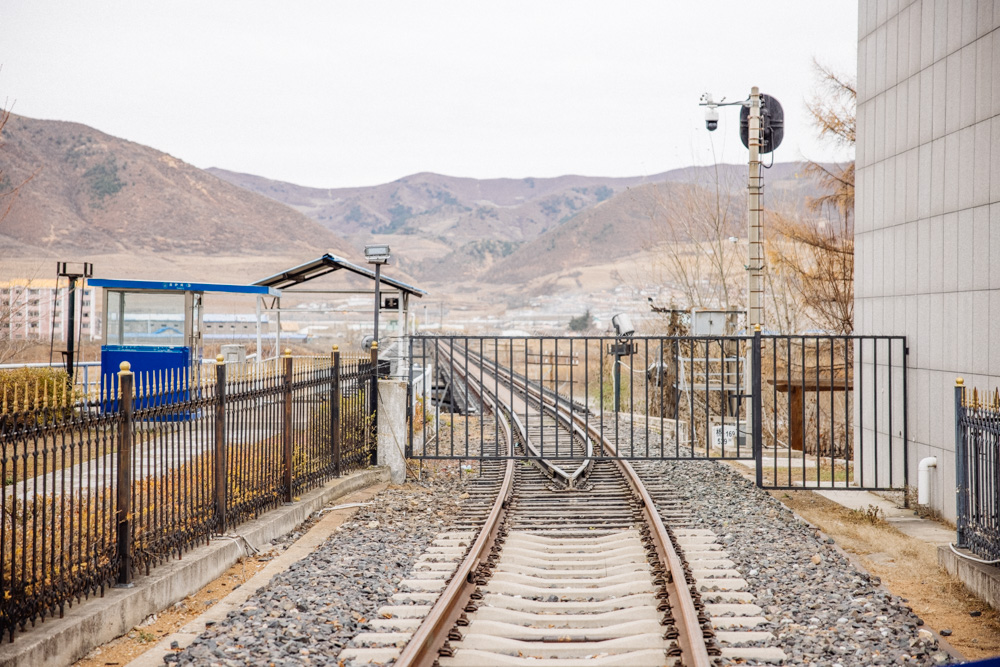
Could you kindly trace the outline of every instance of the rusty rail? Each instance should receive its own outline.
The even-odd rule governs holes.
[[[396,661],[396,666],[431,667],[438,658],[438,652],[464,609],[476,587],[475,576],[478,569],[485,561],[493,547],[500,528],[503,524],[510,496],[513,489],[514,459],[507,458],[504,479],[496,500],[481,531],[447,586]],[[510,424],[505,418],[501,421],[508,444],[508,453],[513,454],[513,441]],[[478,395],[500,416],[497,403],[484,392]]]
[[[401,666],[431,667],[438,658],[438,651],[476,588],[475,573],[491,549],[503,520],[512,490],[513,460],[508,457],[503,485],[486,523],[466,557],[424,621],[416,631],[395,663]],[[640,500],[644,519],[651,528],[651,537],[658,554],[670,575],[665,583],[679,635],[677,641],[682,654],[682,663],[694,667],[709,667],[712,663],[708,653],[699,617],[682,564],[652,499],[633,467],[625,460],[615,460],[630,487]],[[523,391],[532,393],[557,413],[562,412],[563,421],[574,421],[606,448],[616,451],[613,445],[583,417],[561,407],[558,401],[510,375],[509,380],[518,384]],[[502,409],[483,387],[477,392],[454,359],[452,350],[450,356],[452,366],[475,393],[497,413]],[[513,455],[513,441],[510,424],[502,420],[508,444],[508,455]]]

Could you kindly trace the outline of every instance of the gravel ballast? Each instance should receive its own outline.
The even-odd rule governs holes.
[[[866,666],[871,665],[937,665],[951,661],[903,600],[880,587],[878,579],[859,570],[815,529],[796,518],[786,507],[726,465],[708,462],[653,462],[636,464],[643,477],[662,477],[689,506],[697,527],[710,528],[747,583],[768,622],[754,629],[773,632],[773,645],[785,651],[788,665]],[[368,622],[408,576],[416,559],[439,533],[453,528],[465,487],[458,478],[456,465],[440,470],[432,480],[384,491],[333,534],[330,540],[253,595],[239,610],[209,629],[184,651],[166,656],[166,661],[188,665],[337,665],[339,652],[360,632],[372,629]]]
[[[223,621],[209,628],[182,652],[166,655],[165,662],[186,665],[338,665],[338,653],[359,632],[372,629],[367,623],[405,579],[413,563],[439,532],[450,529],[457,514],[464,484],[459,480],[457,465],[441,468],[431,480],[385,490],[359,511],[317,550],[274,578],[269,585],[255,592],[239,610],[231,613]]]
[[[766,492],[761,490],[727,465],[710,462],[661,462],[637,464],[643,477],[662,476],[681,498],[688,500],[696,526],[711,529],[719,536],[718,540],[746,580],[768,623],[754,629],[771,631],[777,639],[773,644],[785,651],[788,665],[825,665],[841,667],[900,664],[928,665],[945,664],[951,660],[902,599],[881,588],[878,578],[861,571],[821,535]]]

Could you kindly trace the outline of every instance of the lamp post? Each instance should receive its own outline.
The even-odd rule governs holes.
[[[365,246],[365,256],[369,264],[375,265],[375,302],[373,339],[376,344],[379,339],[379,315],[381,303],[380,298],[380,269],[382,265],[387,263],[390,257],[390,247],[386,244],[373,244]]]
[[[67,375],[72,386],[73,381],[75,358],[75,339],[76,331],[75,327],[76,303],[75,299],[78,280],[92,277],[92,263],[83,263],[79,269],[67,262],[57,262],[57,276],[69,278],[68,297],[68,303],[65,307],[65,311],[68,316],[68,322],[64,329],[64,337],[67,343],[67,348],[64,354]],[[53,335],[54,331],[54,317],[53,319]],[[58,290],[55,298],[58,299]]]

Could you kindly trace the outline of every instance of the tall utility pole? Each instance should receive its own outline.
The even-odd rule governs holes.
[[[762,184],[760,154],[762,142],[761,121],[761,98],[758,87],[754,86],[751,91],[749,114],[749,134],[748,138],[749,158],[748,203],[748,285],[747,328],[752,331],[755,325],[763,326],[763,289],[763,267],[762,196]]]
[[[746,265],[748,276],[747,326],[750,331],[756,326],[762,326],[764,318],[763,274],[764,266],[763,241],[762,198],[763,192],[760,156],[772,152],[781,144],[783,136],[783,110],[779,102],[772,96],[761,94],[755,85],[748,100],[736,102],[715,101],[709,92],[702,95],[700,105],[707,107],[705,119],[707,129],[712,132],[718,128],[719,121],[718,106],[741,105],[740,120],[740,135],[742,143],[749,149],[748,199],[748,260]]]

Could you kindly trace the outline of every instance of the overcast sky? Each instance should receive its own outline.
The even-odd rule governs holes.
[[[743,162],[747,155],[739,140],[737,108],[722,109],[719,130],[708,134],[698,99],[703,91],[742,100],[754,84],[783,103],[787,130],[776,160],[844,158],[819,140],[805,117],[804,102],[815,90],[812,58],[845,72],[856,72],[857,1],[667,1],[389,2],[123,1],[0,0],[0,103],[25,116],[81,122],[111,134],[154,147],[200,167],[216,166],[311,186],[334,187],[383,183],[420,171],[475,177],[544,177],[569,173],[610,176],[645,175],[712,160]]]

